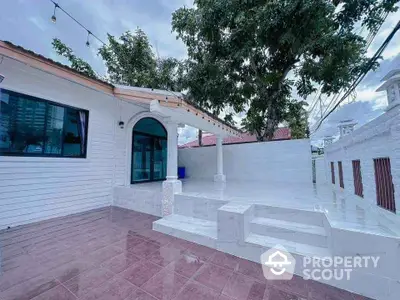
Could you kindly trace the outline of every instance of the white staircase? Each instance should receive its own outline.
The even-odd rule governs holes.
[[[254,215],[250,222],[249,233],[245,239],[246,243],[268,249],[276,245],[280,245],[286,248],[289,252],[297,254],[301,256],[315,256],[324,257],[329,255],[328,244],[328,236],[324,227],[324,220],[325,216],[319,212],[291,209],[292,208],[275,207],[260,205],[255,205],[253,209]]]
[[[324,225],[324,214],[318,212],[256,204],[246,204],[238,202],[230,202],[217,199],[205,198],[182,194],[175,195],[174,214],[165,217],[153,223],[153,229],[170,235],[224,251],[254,261],[258,262],[262,253],[277,245],[281,245],[294,255],[300,256],[315,256],[324,257],[329,255],[328,244],[328,237]]]
[[[216,248],[217,234],[217,215],[218,209],[227,203],[227,201],[205,198],[182,194],[176,194],[174,201],[174,214],[165,217],[153,223],[153,229],[160,232],[204,245],[209,247]]]

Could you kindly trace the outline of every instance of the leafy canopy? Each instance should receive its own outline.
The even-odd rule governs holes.
[[[107,71],[107,78],[111,83],[143,87],[164,89],[175,91],[179,89],[179,70],[180,63],[177,59],[169,57],[165,58],[157,58],[154,52],[146,34],[138,27],[133,34],[128,31],[122,34],[118,39],[108,33],[108,44],[102,46],[98,52],[104,61]],[[93,70],[89,64],[74,54],[72,50],[58,39],[53,39],[52,45],[56,52],[60,55],[68,59],[72,68],[84,73],[93,78],[98,78],[98,76]]]
[[[397,1],[391,0],[336,0],[332,1],[322,0],[196,0],[194,8],[181,8],[174,12],[172,23],[173,29],[187,46],[189,58],[185,65],[185,76],[183,83],[195,101],[218,114],[228,108],[232,109],[237,113],[247,110],[247,115],[242,124],[249,131],[256,134],[260,140],[271,139],[278,124],[284,121],[297,130],[296,136],[306,135],[307,123],[303,102],[297,102],[292,96],[293,92],[304,100],[320,86],[322,94],[331,95],[348,86],[367,67],[366,42],[364,38],[354,33],[356,24],[361,24],[371,31],[376,30],[383,20],[384,13],[396,10],[394,6]]]

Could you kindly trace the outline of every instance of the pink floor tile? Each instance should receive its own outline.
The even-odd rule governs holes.
[[[253,278],[238,273],[234,273],[231,277],[229,281],[225,286],[222,293],[234,299],[263,300],[266,288],[266,284],[258,281]]]
[[[293,294],[289,292],[280,290],[274,287],[268,287],[264,296],[264,300],[307,300],[307,298],[304,298],[300,296]],[[325,300],[325,298],[320,298],[317,300]]]
[[[124,279],[118,277],[114,277],[114,278],[105,283],[98,287],[93,289],[84,296],[79,298],[81,300],[121,300],[125,299],[136,290],[136,287]]]
[[[159,300],[157,299],[151,295],[144,291],[139,289],[137,289],[129,296],[124,300]],[[193,298],[192,300],[194,300]]]
[[[200,261],[198,257],[185,254],[184,254],[180,256],[180,258],[175,261],[171,262],[167,267],[170,271],[172,271],[189,278],[193,276],[200,268],[204,263]]]
[[[97,265],[99,265],[107,260],[108,260],[124,252],[123,251],[122,249],[116,246],[112,245],[105,247],[98,250],[92,253],[88,256],[88,259],[92,262]]]
[[[307,298],[309,293],[309,285],[310,281],[305,280],[301,277],[296,275],[295,274],[291,280],[277,280],[269,281],[268,283],[273,286],[281,290],[289,292],[300,296],[304,298]]]
[[[33,300],[73,300],[77,299],[74,295],[63,286],[59,285],[43,293],[32,299]]]
[[[188,279],[182,276],[168,270],[164,269],[153,277],[142,286],[142,289],[146,291],[150,294],[156,297],[157,299],[168,300],[172,299],[178,292],[188,280]]]
[[[142,261],[130,267],[122,273],[121,272],[121,276],[133,284],[139,287],[141,286],[162,269],[161,267],[152,263],[148,261]]]
[[[218,300],[234,300],[234,299],[229,297],[225,295],[223,295],[221,294],[218,298]]]
[[[84,272],[95,268],[94,264],[86,260],[80,259],[82,260],[75,260],[55,268],[49,271],[49,275],[50,274],[54,277],[61,282],[65,282],[71,279]]]
[[[147,259],[154,263],[164,267],[165,266],[166,266],[173,261],[178,259],[184,252],[185,251],[174,247],[173,245],[169,244],[160,248],[149,256]]]
[[[210,288],[204,286],[198,283],[194,282],[189,282],[178,294],[174,300],[216,300],[219,298],[220,294],[214,290]]]
[[[39,263],[35,262],[32,258],[32,261],[22,265],[17,268],[14,268],[9,271],[4,272],[0,277],[0,293],[16,285],[29,280],[42,274],[44,270]]]
[[[50,276],[46,275],[40,275],[30,279],[13,286],[3,292],[0,292],[0,300],[14,300],[16,299],[21,300],[28,300],[37,296],[55,287],[58,283],[55,279]]]
[[[239,273],[249,276],[263,282],[266,281],[266,280],[263,274],[262,265],[248,260],[241,259],[239,263],[238,270]]]
[[[125,237],[113,244],[114,245],[126,251],[144,242],[146,241],[144,239],[137,236],[133,236],[129,234],[125,236]]]
[[[151,256],[150,255],[160,249],[160,246],[151,242],[147,242],[149,241],[142,243],[130,249],[129,251],[138,256],[143,258],[147,258]]]
[[[149,229],[144,231],[138,236],[141,236],[145,238],[149,241],[154,243],[160,246],[164,246],[170,243],[175,240],[173,237],[158,232],[151,229]]]
[[[217,265],[233,270],[237,270],[239,263],[241,259],[232,255],[218,251],[212,256],[211,261],[211,262]]]
[[[101,266],[117,274],[125,270],[142,259],[130,252],[124,252],[120,254],[105,261],[101,264]]]
[[[200,258],[200,260],[207,261],[211,259],[211,258],[217,251],[214,249],[209,248],[201,245],[196,244],[192,244],[186,251],[188,253],[194,255]]]
[[[290,281],[281,282],[264,280],[261,265],[187,241],[156,232],[151,230],[152,223],[157,217],[117,207],[111,207],[94,210],[75,215],[62,217],[22,226],[8,230],[0,231],[1,251],[2,255],[0,281],[0,300],[33,299],[71,300],[76,298],[111,300],[156,300],[173,298],[170,300],[250,300],[259,299],[264,290],[264,300],[371,300],[317,282],[305,281],[297,277]]]
[[[65,287],[78,297],[80,297],[84,295],[92,289],[97,287],[103,284],[112,278],[114,275],[112,272],[103,268],[97,268],[85,272],[65,282],[64,285]]]
[[[202,283],[202,284],[214,289],[220,293],[228,282],[233,273],[232,271],[225,268],[222,268],[213,264],[204,264],[195,276],[194,279],[198,282]]]
[[[175,238],[171,243],[173,246],[182,250],[185,250],[197,244],[181,239]]]
[[[308,296],[310,300],[317,300],[321,299],[328,300],[354,300],[353,294],[344,290],[341,290],[334,287],[330,286],[314,281],[308,281],[309,292]]]

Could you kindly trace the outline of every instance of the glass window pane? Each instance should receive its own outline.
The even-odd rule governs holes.
[[[134,129],[135,132],[139,132],[161,137],[166,137],[167,135],[166,131],[161,123],[156,120],[152,118],[143,118],[135,124]]]
[[[36,101],[30,97],[15,93],[9,92],[4,90],[0,90],[1,96],[1,111],[0,146],[1,152],[12,153],[27,153],[42,154],[43,152],[45,118],[46,106],[45,102]]]
[[[82,138],[82,126],[80,118],[80,111],[70,108],[66,108],[66,113],[63,126],[64,130],[64,134],[63,155],[66,156],[79,156],[84,155],[84,148],[82,152],[82,147],[81,143],[84,143],[84,139]],[[83,129],[85,129],[84,125]]]
[[[133,160],[132,165],[132,181],[137,182],[150,180],[151,172],[151,163],[152,139],[151,137],[138,134],[134,134]]]
[[[62,152],[62,145],[63,129],[65,108],[55,105],[49,104],[47,108],[46,130],[45,143],[45,154],[55,154],[60,155]]]
[[[161,138],[155,137],[153,138],[154,142],[154,180],[159,180],[164,179],[166,178],[167,160],[167,140]]]

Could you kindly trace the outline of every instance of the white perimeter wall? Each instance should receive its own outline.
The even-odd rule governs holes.
[[[0,229],[50,218],[74,213],[110,205],[112,201],[112,189],[114,185],[125,185],[127,178],[127,157],[132,151],[127,145],[127,135],[131,133],[126,128],[122,130],[117,125],[117,121],[121,118],[126,124],[131,117],[147,109],[129,103],[118,101],[115,98],[42,72],[15,62],[11,63],[6,57],[1,65],[1,71],[6,77],[0,87],[49,100],[89,110],[88,154],[86,159],[76,158],[45,158],[0,156]]]
[[[378,158],[389,157],[391,162],[391,170],[395,193],[397,213],[400,211],[400,108],[398,107],[389,111],[367,124],[354,131],[353,133],[332,144],[325,148],[325,169],[328,182],[331,182],[330,162],[334,161],[336,182],[337,187],[339,187],[338,161],[342,161],[344,181],[344,189],[346,193],[354,195],[354,189],[352,165],[352,160],[360,160],[365,201],[372,205],[376,205],[376,194],[374,164],[373,159]]]
[[[278,181],[312,183],[311,155],[310,142],[307,138],[302,140],[277,141],[269,142],[223,145],[224,172],[228,180],[253,180],[269,182]],[[216,171],[216,146],[210,147],[202,147],[183,149],[178,150],[178,165],[186,167],[186,177],[202,179],[212,179]]]

